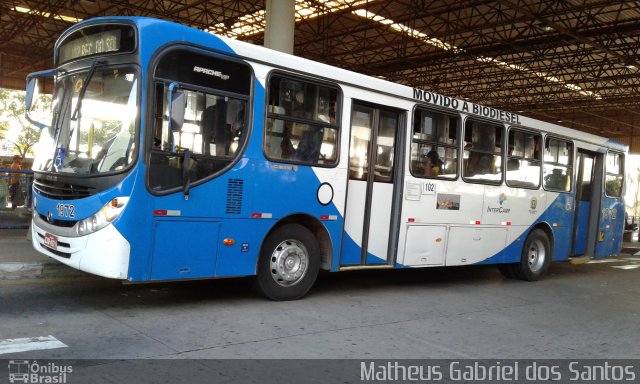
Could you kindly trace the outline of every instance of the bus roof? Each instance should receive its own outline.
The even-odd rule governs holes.
[[[262,63],[290,71],[322,78],[345,85],[366,89],[413,101],[417,104],[430,105],[453,110],[473,116],[477,116],[514,125],[531,128],[621,151],[628,151],[626,144],[600,136],[516,114],[503,111],[428,91],[418,89],[322,63],[234,39],[218,35],[165,20],[142,17],[113,16],[89,19],[76,24],[63,33],[56,44],[56,48],[63,38],[76,30],[92,24],[109,22],[113,23],[132,22],[142,29],[150,26],[173,29],[174,33],[168,33],[153,37],[157,39],[165,39],[167,43],[172,40],[178,40],[175,36],[180,36],[178,41],[192,40],[185,33],[192,34],[194,42],[204,46],[215,45],[216,39],[227,46],[230,54],[234,54],[248,60]]]

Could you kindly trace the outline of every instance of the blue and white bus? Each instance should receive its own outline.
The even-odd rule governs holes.
[[[68,29],[55,44],[55,69],[28,76],[27,110],[42,78],[54,78],[52,120],[45,124],[34,167],[33,245],[38,251],[72,267],[104,277],[139,282],[254,276],[257,288],[271,300],[299,299],[310,290],[320,269],[331,271],[373,268],[398,268],[497,264],[505,275],[525,280],[537,280],[547,272],[551,261],[565,261],[577,256],[602,258],[620,252],[624,217],[623,189],[625,145],[604,138],[468,102],[370,77],[161,20],[132,17],[108,17],[84,21]]]

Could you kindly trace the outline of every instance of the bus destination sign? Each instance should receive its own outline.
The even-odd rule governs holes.
[[[77,58],[112,52],[117,52],[120,48],[120,30],[112,30],[81,37],[81,38],[71,41],[61,46],[59,52],[59,59],[61,63],[69,61]]]
[[[133,52],[135,45],[134,29],[131,26],[107,24],[103,25],[92,26],[76,31],[64,39],[59,46],[57,60],[59,65],[77,59],[97,55],[125,52]]]

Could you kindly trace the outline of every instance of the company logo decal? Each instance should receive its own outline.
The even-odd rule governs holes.
[[[487,206],[487,212],[490,213],[496,213],[505,214],[510,212],[510,208],[505,208],[501,205],[507,200],[507,197],[505,193],[501,193],[498,198],[499,207],[495,207]]]
[[[74,86],[74,90],[77,94],[82,89],[83,83],[83,79],[79,79],[75,82]]]
[[[39,364],[37,361],[21,360],[10,360],[8,364],[9,378],[9,383],[54,383],[63,384],[68,382],[68,375],[73,374],[73,367],[70,365],[61,365],[54,362],[43,363]]]
[[[227,80],[231,77],[230,76],[222,73],[222,72],[215,70],[201,67],[197,66],[194,66],[193,71],[197,73],[200,73],[205,74],[211,76],[217,77],[223,80]]]
[[[537,212],[537,200],[535,197],[531,199],[529,213],[532,214],[536,214]]]

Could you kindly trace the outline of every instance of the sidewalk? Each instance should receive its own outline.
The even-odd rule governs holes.
[[[28,229],[32,214],[30,209],[25,207],[19,207],[13,210],[9,208],[5,207],[0,207],[0,230],[13,229],[21,229],[25,230]]]
[[[5,280],[13,280],[43,278],[60,278],[90,276],[85,273],[69,267],[53,259],[40,254],[34,250],[32,245],[31,240],[27,239],[28,229],[0,229],[0,281]]]
[[[635,255],[640,252],[640,242],[634,241],[632,242],[623,242],[622,247],[621,254],[628,254]]]

